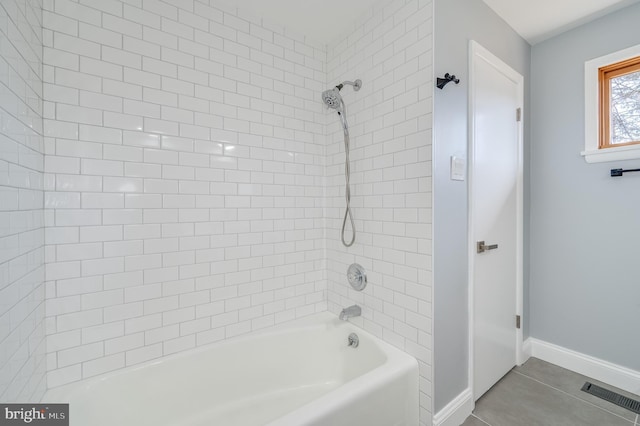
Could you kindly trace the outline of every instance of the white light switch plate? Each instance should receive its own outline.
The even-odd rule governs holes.
[[[451,156],[451,180],[464,181],[466,176],[466,159],[461,157]]]

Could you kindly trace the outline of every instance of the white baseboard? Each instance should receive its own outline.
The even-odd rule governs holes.
[[[524,348],[530,347],[530,355],[540,359],[611,385],[635,394],[640,394],[640,372],[562,347],[530,337],[524,344]]]
[[[474,408],[474,403],[471,389],[467,388],[437,413],[433,418],[433,426],[460,426],[472,412]]]

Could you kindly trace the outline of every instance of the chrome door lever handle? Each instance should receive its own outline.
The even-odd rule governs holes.
[[[478,241],[477,244],[477,253],[482,253],[486,251],[493,250],[498,248],[498,244],[488,245],[485,244],[485,241]]]

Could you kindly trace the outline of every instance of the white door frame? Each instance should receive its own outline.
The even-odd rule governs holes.
[[[474,110],[476,82],[474,72],[474,65],[477,58],[482,58],[518,85],[518,100],[519,108],[523,109],[524,91],[524,78],[505,63],[474,40],[470,40],[469,47],[469,56],[468,131],[468,159],[468,240],[469,324],[469,386],[473,393],[474,385],[474,353],[475,327],[474,290],[475,286],[474,275],[476,248],[473,234],[475,230],[473,213],[474,201],[473,196],[475,153],[475,127]],[[525,355],[523,351],[523,214],[523,128],[524,114],[521,114],[521,120],[518,127],[518,156],[516,242],[516,272],[517,276],[516,285],[516,314],[521,316],[521,328],[516,331],[516,364],[521,365],[525,360]],[[514,111],[514,121],[516,118],[516,111]],[[476,396],[472,395],[475,403]]]

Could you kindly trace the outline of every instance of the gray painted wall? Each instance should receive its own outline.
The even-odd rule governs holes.
[[[462,80],[459,85],[449,84],[443,91],[435,89],[434,128],[434,361],[435,368],[434,383],[434,408],[436,413],[468,387],[468,316],[467,245],[467,182],[453,181],[449,179],[451,155],[467,157],[468,44],[471,39],[475,40],[525,76],[525,146],[528,146],[528,121],[527,108],[530,59],[530,45],[520,37],[481,0],[435,0],[435,55],[434,66],[436,76],[442,76],[447,72],[454,74]],[[529,170],[525,164],[525,174]]]
[[[532,113],[531,194],[530,286],[531,336],[552,343],[640,371],[640,340],[635,337],[640,320],[640,174],[631,174],[615,179],[608,176],[611,168],[639,168],[640,160],[593,164],[587,164],[579,154],[584,148],[584,61],[640,43],[640,5],[634,5],[532,47]]]

